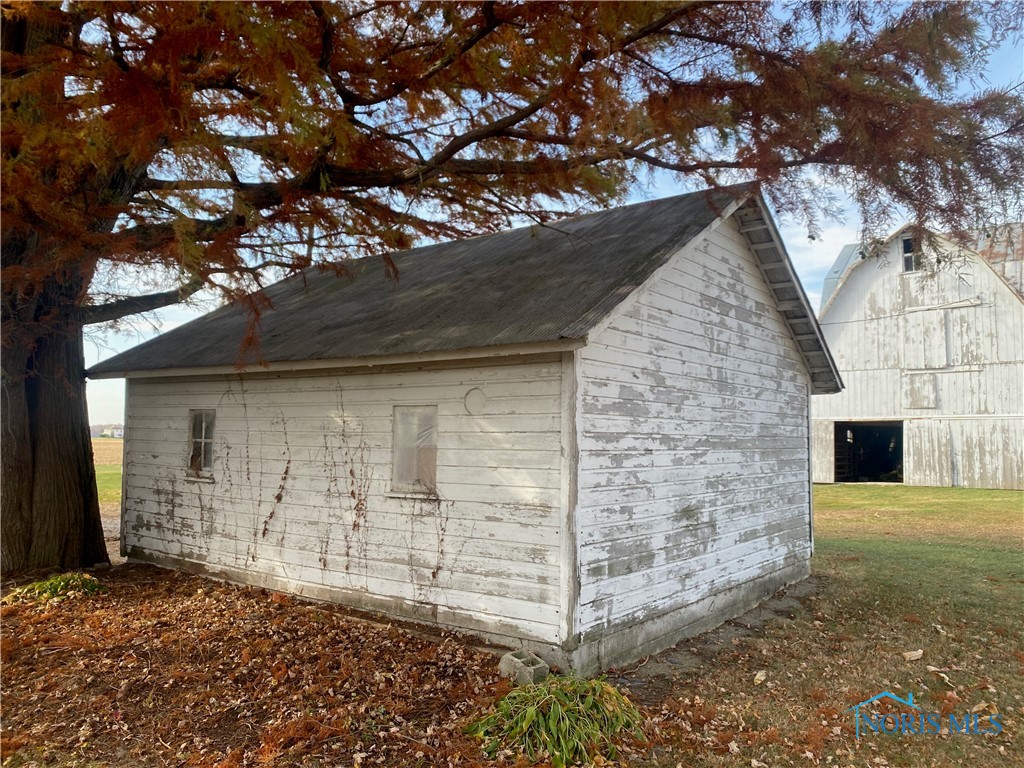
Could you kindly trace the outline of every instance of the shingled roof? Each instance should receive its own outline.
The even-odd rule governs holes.
[[[271,306],[260,314],[257,349],[242,353],[250,319],[249,309],[240,304],[230,304],[94,366],[87,372],[90,377],[110,377],[146,371],[152,373],[268,363],[363,359],[369,364],[383,357],[581,339],[610,311],[646,281],[674,253],[701,234],[733,204],[750,196],[749,187],[733,187],[661,199],[510,231],[422,247],[391,255],[399,272],[398,283],[386,278],[378,259],[357,260],[349,278],[313,267],[268,287],[265,292]],[[821,341],[819,354],[831,362]]]

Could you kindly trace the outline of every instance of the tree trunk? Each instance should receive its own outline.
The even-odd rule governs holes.
[[[86,404],[82,324],[67,321],[30,345],[24,340],[9,339],[2,361],[2,492],[0,504],[0,568],[4,573],[37,568],[80,568],[109,562],[102,531]]]
[[[78,265],[61,265],[39,235],[5,223],[0,248],[6,278],[2,286],[2,349],[0,375],[0,573],[39,568],[76,568],[109,562],[103,538],[86,406],[81,305],[93,271]],[[5,55],[23,56],[43,46],[71,39],[67,20],[58,16],[54,2],[50,16],[33,23],[4,12],[0,45]],[[51,107],[64,99],[60,73],[55,70],[56,86],[42,93],[23,98]],[[53,182],[60,167],[59,159],[45,158],[41,162],[41,176]],[[4,116],[27,107],[23,102],[4,103]],[[4,77],[13,80],[25,74],[26,70],[5,67]],[[18,142],[4,147],[4,165],[17,153]]]

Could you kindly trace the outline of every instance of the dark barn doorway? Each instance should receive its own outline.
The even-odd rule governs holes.
[[[835,482],[903,482],[903,422],[835,422]]]

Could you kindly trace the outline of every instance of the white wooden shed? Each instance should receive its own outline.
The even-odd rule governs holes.
[[[899,481],[908,485],[1024,489],[1024,271],[1024,227],[1002,227],[982,237],[976,251],[960,249],[939,236],[929,249],[919,248],[910,229],[895,231],[878,253],[869,255],[856,244],[844,247],[824,285],[821,324],[847,387],[841,394],[813,399],[815,482]]]
[[[763,200],[743,187],[674,197],[493,235],[432,246],[394,255],[401,281],[389,283],[374,260],[355,265],[351,279],[313,269],[268,288],[272,308],[261,315],[259,358],[239,356],[249,317],[242,307],[228,306],[92,368],[90,377],[127,377],[122,553],[129,557],[470,632],[505,645],[531,648],[554,664],[586,673],[628,662],[730,618],[807,573],[812,549],[809,397],[841,387],[831,357]]]

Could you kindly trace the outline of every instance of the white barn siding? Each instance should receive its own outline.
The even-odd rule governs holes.
[[[891,421],[903,423],[904,483],[911,485],[1024,489],[1024,303],[991,268],[974,257],[955,271],[903,273],[895,238],[884,259],[865,261],[852,268],[821,316],[822,327],[847,388],[841,394],[813,397],[815,482],[834,481],[833,426],[835,422]]]
[[[703,606],[689,618],[677,615],[661,627],[656,620],[630,641],[664,647],[656,634],[678,632],[680,622],[705,620],[731,598],[715,599],[750,584],[752,593],[783,573],[783,583],[805,575],[810,554],[808,377],[806,368],[742,234],[730,218],[702,240],[673,257],[579,353],[579,565],[582,583],[577,628],[584,641],[641,621],[670,614],[688,606]],[[719,614],[712,625],[730,616]]]
[[[947,419],[936,418],[909,420],[905,426],[904,443],[906,474],[914,485],[1016,489],[1024,489],[1024,427],[1019,419]]]
[[[835,443],[833,422],[829,421],[812,420],[812,475],[814,483],[833,483],[835,476]]]
[[[129,379],[127,399],[128,436],[122,547],[130,557],[180,566],[233,579],[495,635],[560,643],[563,624],[561,553],[563,528],[561,359],[554,357],[511,365],[300,375],[222,376],[199,379]],[[396,405],[438,406],[437,500],[391,495],[392,408]],[[216,409],[213,481],[187,478],[189,409]],[[470,389],[481,389],[487,401],[479,415],[470,415],[464,400]]]

